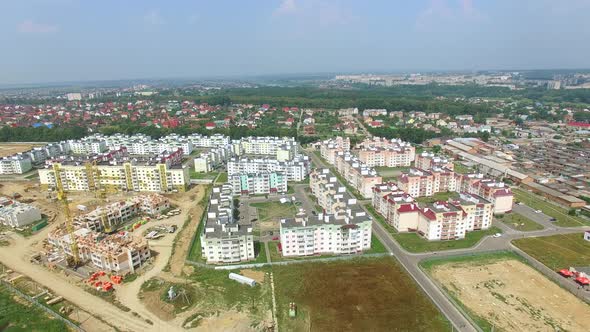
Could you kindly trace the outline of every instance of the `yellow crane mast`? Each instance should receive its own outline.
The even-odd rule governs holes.
[[[67,194],[63,186],[63,182],[61,176],[61,172],[60,165],[56,163],[53,166],[56,182],[57,198],[63,205],[63,210],[65,218],[65,224],[70,240],[70,247],[72,255],[72,260],[69,265],[76,267],[80,264],[80,260],[77,240],[74,233],[73,221],[71,215],[67,198]],[[66,255],[66,261],[67,259],[67,253]]]
[[[106,188],[104,188],[102,183],[101,172],[97,166],[97,161],[96,159],[86,163],[87,176],[89,185],[89,189],[93,190],[95,193],[95,197],[99,199],[103,207],[101,210],[101,222],[103,227],[103,231],[107,233],[113,232],[108,220],[108,216],[105,208],[104,207],[106,203],[106,194],[107,196]]]

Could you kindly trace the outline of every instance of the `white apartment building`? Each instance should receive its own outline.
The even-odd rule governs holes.
[[[12,155],[14,156],[5,157],[0,159],[0,174],[22,174],[27,172],[32,169],[32,163],[30,157],[25,157],[21,155]]]
[[[415,158],[415,163],[414,167],[418,169],[429,170],[434,167],[446,168],[450,170],[454,170],[454,165],[453,161],[445,157],[436,155],[434,153],[426,152],[427,151],[417,154]]]
[[[195,172],[210,172],[224,163],[231,157],[233,153],[231,149],[231,145],[215,147],[210,150],[202,153],[196,158],[193,161]]]
[[[240,158],[234,157],[228,160],[227,167],[228,175],[231,176],[246,173],[275,172],[280,172],[286,175],[287,181],[303,181],[309,173],[310,169],[310,162],[307,156],[302,155],[298,155],[291,160],[285,161],[279,161],[275,159],[267,158],[252,158],[242,157]]]
[[[208,263],[233,263],[251,260],[255,259],[255,254],[252,227],[251,222],[241,223],[233,219],[233,199],[232,186],[228,184],[214,187],[211,194],[204,229],[201,238],[202,254]]]
[[[14,228],[26,226],[42,219],[41,211],[37,207],[27,204],[21,203],[5,197],[0,197],[0,224]]]
[[[284,173],[276,172],[267,172],[253,173],[240,173],[228,177],[228,181],[232,186],[234,193],[244,195],[272,194],[275,193],[287,193],[287,178]]]
[[[107,151],[107,143],[103,140],[97,139],[91,136],[78,140],[71,140],[67,141],[69,148],[70,152],[75,155],[86,155],[99,154]]]
[[[280,228],[281,249],[284,256],[299,256],[321,254],[352,254],[361,252],[371,247],[371,234],[372,220],[360,206],[355,198],[351,196],[328,169],[316,169],[310,175],[310,187],[323,211],[316,216],[307,216],[304,212],[300,212],[294,219],[281,219]]]
[[[234,152],[237,156],[250,155],[270,155],[279,161],[291,160],[298,152],[298,144],[293,137],[247,137],[240,140],[233,140],[232,143]]]

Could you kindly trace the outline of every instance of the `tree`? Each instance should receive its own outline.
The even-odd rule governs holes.
[[[440,153],[441,149],[441,146],[439,145],[434,145],[432,149],[433,153],[437,154]]]

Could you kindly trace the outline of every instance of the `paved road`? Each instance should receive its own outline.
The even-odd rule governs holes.
[[[560,226],[556,226],[550,221],[551,217],[546,215],[543,213],[535,213],[536,210],[526,205],[522,205],[514,204],[512,211],[516,213],[520,214],[529,219],[541,225],[546,228],[550,229],[554,229]]]

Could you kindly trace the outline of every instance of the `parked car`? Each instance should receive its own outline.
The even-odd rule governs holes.
[[[552,222],[553,222],[557,220],[557,219],[553,217],[548,220]]]
[[[495,238],[498,238],[502,236],[502,234],[500,233],[496,233],[492,236]]]
[[[542,213],[542,211],[540,210],[536,210],[533,212],[538,213]]]

